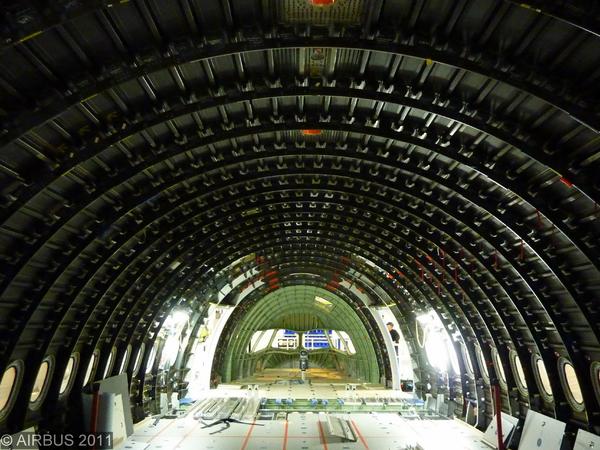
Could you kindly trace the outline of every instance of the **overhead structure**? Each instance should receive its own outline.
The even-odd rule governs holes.
[[[322,327],[355,332],[366,361],[358,366],[364,377],[389,379],[388,354],[372,310],[390,306],[409,346],[422,393],[446,389],[459,405],[476,402],[483,427],[493,418],[491,384],[500,383],[505,412],[524,418],[529,408],[568,423],[568,432],[600,430],[600,139],[600,10],[595,2],[484,0],[205,0],[53,1],[7,0],[0,7],[0,359],[0,431],[16,432],[34,424],[47,430],[74,429],[82,389],[89,381],[128,371],[133,399],[141,415],[147,387],[157,380],[142,367],[159,364],[151,354],[164,321],[175,307],[193,311],[187,331],[194,337],[210,304],[236,306],[231,330],[251,320],[247,337],[226,350],[233,353],[253,331],[300,324],[286,321],[296,299],[272,309],[274,325],[257,313],[285,290],[308,286],[328,296],[344,314]],[[424,354],[417,317],[434,310],[458,353],[459,373],[443,380]]]

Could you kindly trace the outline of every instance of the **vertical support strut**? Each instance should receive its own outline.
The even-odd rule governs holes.
[[[494,403],[495,409],[497,430],[498,444],[498,450],[505,450],[503,439],[502,424],[502,415],[501,396],[501,392],[499,384],[495,384],[492,386],[494,397]]]

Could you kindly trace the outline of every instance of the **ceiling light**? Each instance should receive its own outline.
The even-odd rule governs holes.
[[[317,296],[315,296],[315,302],[321,303],[321,304],[329,306],[333,304],[329,301],[321,297]]]
[[[321,134],[321,130],[317,129],[306,129],[302,130],[302,132],[303,135],[319,135]]]
[[[169,329],[175,328],[181,326],[186,323],[189,319],[189,313],[183,310],[174,310],[165,320],[163,326],[164,328]]]
[[[438,321],[438,318],[433,310],[430,311],[417,316],[416,320],[423,325],[430,324],[432,324]]]

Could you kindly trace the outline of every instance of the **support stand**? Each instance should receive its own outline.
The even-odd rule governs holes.
[[[497,434],[498,450],[505,450],[503,439],[502,424],[502,413],[501,398],[501,394],[500,385],[496,384],[492,386],[494,400],[494,404],[497,424]]]

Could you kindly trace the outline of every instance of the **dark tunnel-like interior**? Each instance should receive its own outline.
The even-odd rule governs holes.
[[[96,382],[124,374],[133,424],[161,414],[163,397],[197,398],[220,385],[267,383],[296,369],[299,350],[307,351],[313,380],[408,391],[418,399],[437,398],[447,414],[484,431],[500,411],[522,422],[531,410],[566,424],[562,449],[574,449],[578,430],[600,435],[600,5],[597,1],[425,0],[9,0],[0,3],[0,435],[29,430],[51,433],[89,430],[86,395],[94,395]],[[388,320],[401,338],[401,348],[388,335]]]

